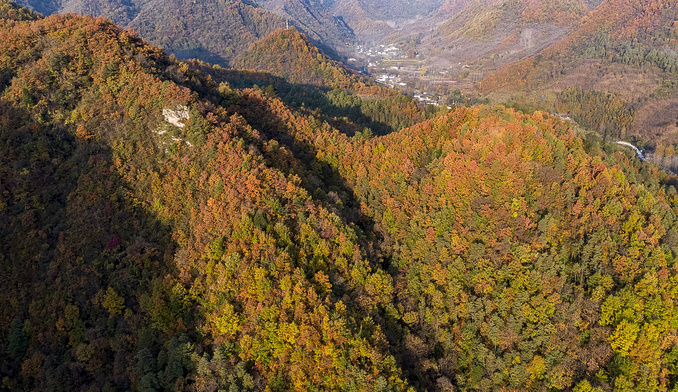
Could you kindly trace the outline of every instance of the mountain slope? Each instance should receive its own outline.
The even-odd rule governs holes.
[[[321,9],[316,9],[306,2],[271,3],[272,7],[280,15],[259,7],[253,3],[237,0],[220,1],[214,0],[195,2],[184,0],[163,1],[155,0],[146,1],[134,0],[56,0],[52,1],[32,0],[23,0],[19,2],[46,15],[62,12],[72,12],[96,16],[103,15],[124,27],[133,29],[150,42],[160,46],[182,58],[199,58],[204,61],[225,65],[239,53],[245,50],[252,44],[276,30],[285,26],[285,19],[291,19],[293,25],[297,26],[317,42],[325,45],[328,51],[353,40],[351,30]]]
[[[325,10],[346,24],[353,32],[358,41],[365,43],[377,43],[387,36],[402,28],[426,17],[438,9],[443,2],[442,0],[407,1],[375,0],[313,0],[309,2],[317,9]]]
[[[561,26],[567,26],[579,20],[587,11],[587,7],[584,1],[563,0],[559,1],[522,1],[514,0],[509,2],[503,1],[470,1],[465,4],[456,2],[447,6],[455,10],[461,8],[461,12],[449,16],[453,17],[437,28],[439,34],[455,37],[463,37],[481,39],[492,33],[492,30],[501,24],[509,24],[515,29],[526,25],[550,23]],[[446,10],[438,12],[442,17],[441,13],[450,11]]]
[[[654,194],[650,203],[642,205],[646,187],[638,182],[640,176],[651,178],[658,169],[636,173],[627,160],[585,153],[582,144],[560,121],[537,112],[530,116],[497,108],[482,107],[462,110],[366,144],[352,151],[350,165],[343,162],[344,151],[321,139],[333,153],[326,160],[338,159],[359,198],[367,204],[365,209],[384,238],[381,250],[389,256],[398,306],[407,327],[392,324],[386,335],[394,334],[401,354],[411,377],[432,390],[446,390],[453,385],[462,390],[520,389],[585,389],[591,386],[609,391],[627,385],[631,390],[652,389],[651,385],[670,385],[673,381],[656,381],[668,353],[659,347],[672,338],[667,330],[651,338],[634,330],[645,331],[661,319],[629,313],[630,306],[658,300],[640,287],[672,287],[671,280],[663,280],[664,266],[675,265],[671,251],[677,243],[665,240],[676,235],[672,196]],[[659,216],[671,216],[672,226],[654,231],[654,207]],[[651,243],[664,244],[655,251],[645,247]],[[618,360],[628,364],[623,370],[617,367]],[[667,309],[676,305],[665,303],[657,306]],[[628,232],[632,221],[641,224]]]
[[[638,315],[629,309],[653,304],[667,310],[677,306],[673,290],[676,242],[675,189],[661,183],[674,180],[647,163],[637,168],[634,159],[619,152],[607,155],[594,140],[582,141],[559,119],[537,112],[529,116],[499,107],[480,107],[460,110],[401,131],[362,143],[322,127],[311,130],[287,129],[292,140],[280,138],[300,158],[314,156],[335,170],[324,171],[322,177],[330,179],[328,203],[336,208],[359,205],[361,227],[372,227],[377,239],[374,255],[391,274],[397,315],[386,311],[383,330],[405,373],[418,390],[575,389],[597,388],[604,391],[626,386],[633,390],[671,384],[674,376],[662,379],[673,362],[671,336],[676,320],[671,310],[663,316]],[[280,127],[262,123],[265,136],[272,138],[280,137]],[[641,332],[661,325],[667,328],[650,338]],[[304,165],[295,168],[304,178],[315,169]],[[341,179],[339,188],[333,188],[338,173]],[[659,219],[665,219],[662,228],[655,229]]]
[[[236,55],[275,30],[284,27],[287,21],[305,33],[318,45],[331,52],[341,49],[355,39],[351,30],[342,22],[334,17],[324,8],[315,6],[307,0],[261,1],[262,8],[252,2],[237,0],[220,1],[214,0],[195,2],[184,0],[161,1],[157,0],[144,1],[138,0],[21,0],[20,3],[47,15],[56,13],[71,12],[95,16],[103,15],[121,26],[134,29],[145,39],[168,50],[181,58],[196,58],[214,63],[227,64]]]
[[[334,3],[332,7],[332,12],[343,20],[354,32],[361,42],[378,42],[383,38],[393,33],[393,28],[387,21],[378,19],[365,10],[359,0],[342,0]]]
[[[227,63],[239,53],[246,50],[252,44],[284,25],[283,19],[267,11],[241,1],[208,1],[194,2],[186,0],[158,1],[144,2],[137,15],[125,26],[135,30],[144,38],[155,44],[163,47],[181,58],[198,58],[215,63]]]
[[[513,0],[509,1],[455,1],[444,4],[430,19],[428,24],[436,26],[434,31],[427,34],[421,34],[421,50],[428,56],[433,57],[432,62],[443,66],[444,61],[461,61],[484,73],[501,66],[535,54],[540,50],[562,38],[568,31],[589,10],[584,0],[536,1]]]
[[[292,28],[279,30],[260,41],[233,61],[233,67],[238,69],[264,71],[283,78],[289,82],[294,83],[314,85],[336,88],[349,89],[357,91],[364,90],[364,93],[368,93],[372,90],[383,90],[382,92],[388,94],[387,89],[380,87],[354,71],[348,69],[342,64],[329,58],[312,45],[308,38]]]

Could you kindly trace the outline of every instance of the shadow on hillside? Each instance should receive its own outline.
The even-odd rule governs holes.
[[[221,66],[227,66],[230,59],[224,57],[220,55],[210,51],[202,47],[198,47],[193,49],[178,49],[174,48],[168,49],[168,53],[172,53],[178,59],[184,61],[190,61],[196,59],[213,64],[217,64]]]
[[[88,390],[105,384],[116,390],[131,389],[133,381],[128,371],[129,360],[136,364],[140,350],[146,350],[145,358],[154,361],[174,338],[160,331],[179,331],[178,323],[191,327],[201,314],[177,305],[165,286],[179,275],[174,256],[176,247],[170,228],[129,197],[134,190],[117,171],[111,147],[93,140],[85,141],[59,125],[37,125],[25,109],[0,102],[0,264],[3,286],[8,289],[1,296],[4,305],[0,311],[0,333],[13,339],[13,349],[0,353],[0,376],[18,389],[57,390]],[[37,355],[45,362],[28,376],[22,376],[22,362]],[[163,370],[147,367],[147,372]],[[174,379],[167,379],[167,385],[174,383]]]
[[[263,90],[268,94],[277,96],[284,102],[294,108],[306,111],[310,114],[319,115],[336,129],[349,136],[354,136],[356,132],[362,132],[364,128],[369,128],[374,135],[385,135],[396,131],[391,125],[374,119],[362,112],[359,102],[363,99],[355,99],[351,102],[345,102],[339,105],[331,101],[326,94],[334,89],[308,84],[291,84],[283,78],[263,72],[243,71],[221,68],[216,68],[195,62],[189,62],[191,66],[205,75],[210,75],[216,83],[225,82],[235,89],[256,88]]]

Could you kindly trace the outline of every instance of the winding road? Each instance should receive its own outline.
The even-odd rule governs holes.
[[[639,159],[644,160],[645,158],[643,152],[635,146],[627,142],[621,141],[617,141],[616,143],[620,145],[626,146],[632,148],[636,153],[639,158]]]

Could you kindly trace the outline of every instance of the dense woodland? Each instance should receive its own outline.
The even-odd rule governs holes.
[[[413,123],[401,123],[399,113],[366,108],[383,98],[367,84],[368,96],[323,67],[313,94],[331,105],[297,101],[304,83],[258,72],[234,71],[181,62],[104,19],[69,15],[43,18],[0,0],[0,263],[3,305],[0,309],[0,376],[3,390],[108,390],[285,391],[289,390],[462,391],[513,390],[620,391],[672,390],[678,382],[678,273],[675,256],[678,251],[676,178],[595,138],[584,139],[560,119],[538,111],[528,114],[496,105],[427,114],[394,93],[393,105],[411,109]],[[337,124],[357,130],[372,121],[389,125],[389,134],[376,136],[346,132]],[[166,113],[182,113],[188,111],[179,127],[166,121]],[[339,119],[338,108],[358,108]]]
[[[245,70],[264,71],[282,78],[289,83],[314,85],[349,90],[365,95],[396,96],[396,92],[373,82],[354,71],[350,71],[340,63],[331,59],[322,53],[308,41],[308,39],[293,28],[280,30],[260,41],[238,56],[233,62],[233,68]]]
[[[622,140],[626,135],[626,131],[632,127],[635,115],[634,111],[627,103],[616,96],[598,91],[584,90],[578,87],[571,87],[559,94],[556,103],[556,108],[559,112],[571,114],[576,122],[585,128],[597,132],[606,139],[615,140]]]

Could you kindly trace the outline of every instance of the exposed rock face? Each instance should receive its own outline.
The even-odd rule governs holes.
[[[171,124],[177,127],[182,128],[185,126],[183,122],[189,119],[189,111],[187,107],[183,105],[179,105],[174,109],[169,109],[167,108],[163,109],[163,115],[166,121]]]

